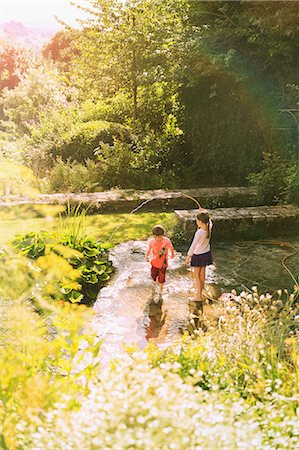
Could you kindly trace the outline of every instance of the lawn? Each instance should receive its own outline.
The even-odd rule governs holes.
[[[86,231],[87,235],[96,239],[104,241],[109,239],[116,228],[123,223],[119,230],[115,232],[111,240],[113,244],[134,239],[144,239],[150,236],[152,227],[156,224],[159,223],[165,226],[166,230],[170,230],[176,223],[176,217],[171,213],[139,213],[134,215],[124,214],[103,214],[86,216],[85,221]],[[47,207],[39,210],[39,214],[43,213],[43,217],[34,217],[28,211],[20,210],[18,215],[16,210],[12,211],[2,211],[0,225],[1,247],[13,239],[15,235],[28,233],[33,231],[38,232],[42,230],[47,231],[57,231],[61,225],[60,219],[57,215],[57,207],[52,208]],[[68,220],[67,218],[62,220]]]

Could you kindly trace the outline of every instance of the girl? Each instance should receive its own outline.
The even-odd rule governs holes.
[[[209,214],[205,212],[200,212],[202,213],[197,214],[196,220],[198,228],[196,232],[192,243],[188,251],[185,263],[189,264],[191,260],[191,267],[193,267],[197,291],[197,296],[195,301],[203,301],[202,292],[204,287],[206,266],[213,264],[212,254],[210,248],[210,242],[212,223],[210,219]]]

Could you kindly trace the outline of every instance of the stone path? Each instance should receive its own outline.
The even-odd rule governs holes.
[[[144,348],[151,339],[161,347],[165,347],[175,342],[185,329],[189,320],[190,312],[189,302],[192,283],[190,273],[183,265],[183,257],[179,252],[170,263],[163,298],[162,311],[159,306],[150,301],[152,286],[149,265],[144,258],[147,247],[147,242],[141,241],[133,241],[117,246],[111,256],[117,271],[109,285],[101,290],[94,306],[95,315],[92,325],[99,339],[103,340],[102,351],[102,360],[106,361],[123,352],[123,345],[136,345],[140,349]],[[208,281],[213,283],[213,272],[211,269],[208,273]]]

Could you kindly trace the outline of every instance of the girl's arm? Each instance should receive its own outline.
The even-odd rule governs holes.
[[[190,246],[188,251],[187,254],[190,258],[192,256],[194,252],[198,242],[200,238],[200,236],[198,232],[196,232],[193,239],[191,246]]]

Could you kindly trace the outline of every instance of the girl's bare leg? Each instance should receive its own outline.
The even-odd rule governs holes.
[[[200,275],[201,267],[194,267],[194,275],[196,287],[197,293],[196,299],[197,301],[201,301],[202,288],[201,284],[201,280]]]
[[[197,301],[202,301],[202,292],[204,288],[205,280],[205,267],[194,267],[194,276],[196,285],[197,293]]]
[[[205,282],[206,267],[204,266],[205,267],[201,267],[200,274],[200,280],[201,290],[200,297],[202,300],[202,292],[204,288]]]

